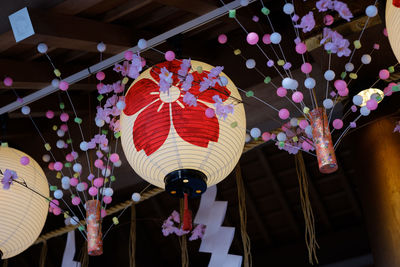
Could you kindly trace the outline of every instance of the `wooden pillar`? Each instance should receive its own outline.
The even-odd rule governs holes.
[[[395,119],[389,118],[384,118],[373,123],[359,130],[350,136],[355,147],[356,155],[355,161],[357,169],[357,184],[359,188],[362,205],[367,224],[370,242],[376,267],[394,267],[400,266],[400,133],[392,133],[395,126]]]

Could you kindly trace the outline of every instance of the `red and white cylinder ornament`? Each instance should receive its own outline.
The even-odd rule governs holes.
[[[88,200],[86,203],[86,210],[87,232],[87,242],[88,254],[91,256],[97,256],[102,254],[103,252],[102,230],[101,227],[101,209],[100,211],[101,204],[99,200]]]
[[[398,34],[400,30],[400,0],[393,0],[393,2],[391,1],[387,1],[385,14],[386,26],[388,37],[391,47],[398,61],[400,61],[400,34]]]
[[[320,172],[328,174],[334,172],[338,169],[336,158],[329,127],[329,122],[324,108],[316,108],[310,112],[310,117],[312,130],[313,140],[315,146],[319,167]]]

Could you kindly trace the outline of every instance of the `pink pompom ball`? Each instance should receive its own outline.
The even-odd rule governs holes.
[[[90,187],[88,191],[89,193],[89,195],[94,196],[96,196],[98,192],[98,189],[97,188],[92,186],[93,187]]]
[[[12,86],[13,82],[12,78],[8,77],[6,77],[3,81],[4,85],[8,87]]]
[[[72,155],[73,154],[68,154],[66,155],[66,159],[68,162],[72,162],[74,159]]]
[[[349,93],[349,92],[348,88],[346,88],[342,90],[338,90],[338,94],[343,97],[348,95]]]
[[[76,206],[80,204],[80,198],[76,196],[74,197],[73,197],[71,201],[73,205],[75,205]]]
[[[105,78],[105,73],[101,71],[96,74],[96,79],[100,81],[104,80]]]
[[[95,160],[94,164],[96,168],[102,168],[104,166],[104,162],[100,159],[96,159],[98,160]]]
[[[98,91],[102,90],[102,89],[104,85],[103,83],[98,83],[96,86],[96,87]]]
[[[287,90],[285,88],[281,87],[279,87],[276,92],[279,97],[285,97],[287,93]]]
[[[246,38],[246,42],[247,40],[248,44],[253,45],[257,44],[259,40],[259,38],[258,34],[254,32],[250,32],[250,34],[249,32]]]
[[[54,209],[53,207],[53,214],[57,216],[61,214],[61,209],[59,207],[55,207]]]
[[[49,119],[55,118],[54,117],[54,112],[52,110],[48,110],[46,113],[46,117]]]
[[[171,61],[175,59],[175,53],[172,51],[167,51],[165,54],[165,58],[167,61]]]
[[[129,61],[133,59],[133,52],[131,51],[127,51],[124,53],[124,57],[126,60],[130,60]]]
[[[323,21],[325,25],[330,26],[334,21],[334,20],[333,16],[329,15],[325,15]]]
[[[301,66],[301,71],[306,74],[307,74],[311,73],[312,69],[312,65],[310,63],[306,62],[307,63],[303,63]]]
[[[262,137],[263,141],[267,142],[268,141],[271,139],[271,134],[268,132],[264,132],[262,135]]]
[[[390,88],[389,86],[385,88],[384,91],[384,95],[387,96],[391,96],[393,92],[392,93],[392,88]]]
[[[114,153],[110,155],[110,161],[113,163],[117,162],[119,159],[120,158],[118,154],[116,153]]]
[[[103,198],[103,202],[106,204],[110,204],[112,201],[112,197],[110,196],[104,196]]]
[[[390,76],[390,72],[388,70],[384,69],[383,69],[381,70],[380,70],[379,74],[379,78],[383,80],[385,80],[389,78]]]
[[[289,112],[287,109],[284,108],[279,111],[279,115],[280,119],[284,120],[288,118],[289,118],[290,113]]]
[[[59,203],[60,202],[56,199],[54,199],[50,201],[50,207],[53,208],[53,209],[58,207]]]
[[[334,128],[338,130],[342,128],[343,126],[343,121],[340,119],[335,119],[332,124]]]
[[[227,41],[227,36],[224,34],[220,34],[218,37],[218,42],[221,44],[225,44]]]
[[[63,167],[63,164],[60,162],[55,162],[54,165],[54,169],[57,171],[61,171]]]
[[[263,38],[262,39],[263,43],[266,44],[271,44],[270,35],[271,34],[264,34]]]
[[[79,182],[77,178],[74,177],[70,179],[70,185],[73,186],[77,186],[77,185]]]
[[[386,28],[384,28],[383,31],[384,36],[388,37],[388,33]]]
[[[366,102],[366,106],[368,109],[369,110],[376,110],[378,106],[378,102],[375,100],[373,99],[371,99]]]
[[[299,103],[303,101],[303,93],[302,93],[298,91],[294,92],[292,96],[292,100],[296,103]]]
[[[68,130],[68,126],[66,124],[62,124],[60,127],[61,130],[65,132],[69,131]]]
[[[48,165],[48,169],[52,171],[54,170],[54,162],[50,162]]]
[[[63,122],[67,122],[69,119],[69,115],[66,113],[62,113],[60,116],[60,120]]]
[[[105,209],[101,209],[101,213],[100,211],[101,215],[101,218],[103,218],[107,216],[107,213]]]
[[[205,110],[205,114],[207,118],[213,118],[215,115],[215,110],[212,108],[208,108]]]
[[[307,47],[305,43],[299,42],[301,43],[298,43],[295,48],[295,49],[298,54],[302,54],[306,53],[307,49]]]
[[[104,182],[104,178],[99,177],[99,178],[94,179],[93,184],[94,186],[98,188],[102,187]]]
[[[343,80],[336,80],[334,83],[334,87],[339,91],[343,90],[347,88],[347,83]]]
[[[67,91],[69,87],[69,83],[65,81],[61,81],[59,84],[59,89],[63,91]]]
[[[74,158],[75,159],[79,158],[78,157],[78,153],[76,151],[72,151],[71,154]]]
[[[30,160],[27,156],[24,156],[20,158],[20,163],[25,166],[29,164]]]
[[[307,120],[301,120],[299,124],[300,128],[304,130],[309,124]]]

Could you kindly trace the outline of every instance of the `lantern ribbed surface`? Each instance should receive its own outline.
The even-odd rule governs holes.
[[[163,66],[175,74],[179,69],[179,63],[162,63],[145,70],[132,84],[126,94],[126,107],[121,116],[121,134],[122,146],[127,159],[137,174],[150,183],[164,189],[164,178],[171,172],[182,169],[196,170],[202,172],[207,178],[207,187],[216,184],[228,176],[238,161],[242,153],[245,140],[246,126],[245,114],[243,106],[240,95],[235,85],[225,74],[221,72],[220,77],[227,77],[228,83],[225,87],[216,85],[215,90],[210,89],[198,94],[197,107],[188,107],[182,100],[182,91],[176,77],[173,77],[175,86],[170,87],[169,94],[160,93],[157,79],[157,75],[151,75]],[[205,116],[205,110],[210,107],[215,109],[212,97],[219,93],[225,104],[234,104],[234,113],[228,115],[226,119],[217,117],[209,118]],[[214,67],[198,61],[191,61],[194,80],[193,85],[198,86],[199,79]],[[222,91],[227,92],[228,97],[220,94]]]
[[[48,211],[48,202],[47,200],[21,185],[14,182],[7,191],[0,187],[0,249],[3,254],[2,258],[4,259],[12,257],[22,252],[34,243],[39,235],[45,223]],[[17,181],[26,182],[27,186],[47,197],[49,196],[49,190],[47,180],[43,171],[36,161],[26,154],[13,148],[5,147],[0,147],[0,168],[3,173],[7,169],[15,171],[18,177]],[[30,161],[28,165],[24,166],[20,163],[20,158],[24,156],[28,157]]]
[[[394,6],[393,2],[394,1],[390,0],[386,2],[386,26],[388,34],[389,41],[393,51],[398,61],[400,61],[400,34],[399,36],[400,28],[400,8]]]

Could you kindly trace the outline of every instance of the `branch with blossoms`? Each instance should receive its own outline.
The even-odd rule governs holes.
[[[175,234],[178,236],[182,236],[191,233],[191,235],[189,239],[189,241],[200,239],[203,237],[205,232],[206,226],[202,224],[198,224],[191,232],[189,231],[184,231],[180,225],[181,220],[180,218],[180,214],[176,211],[174,210],[170,216],[165,220],[162,226],[162,232],[164,236],[167,236],[171,234]]]

